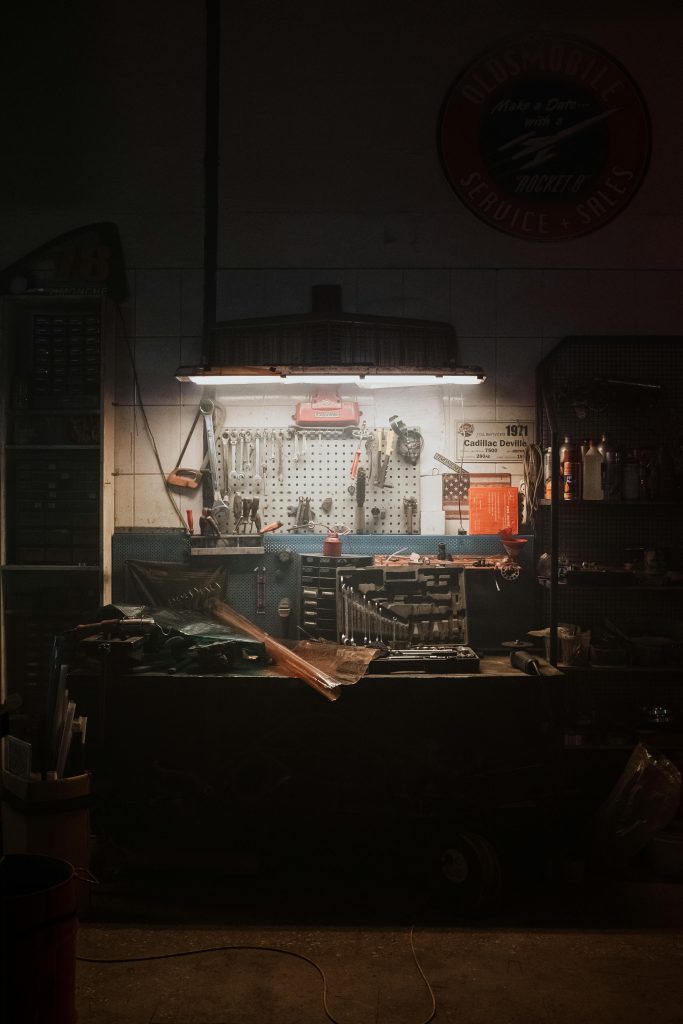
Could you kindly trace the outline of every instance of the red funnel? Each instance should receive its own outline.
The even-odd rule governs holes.
[[[527,539],[523,538],[515,538],[510,530],[506,529],[499,532],[499,536],[506,552],[510,558],[515,560],[523,546],[527,543]]]

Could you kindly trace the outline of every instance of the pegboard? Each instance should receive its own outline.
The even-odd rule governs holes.
[[[234,446],[219,432],[217,439],[217,458],[222,492],[227,494],[226,503],[231,509],[235,488],[243,498],[259,498],[259,509],[263,525],[280,519],[285,530],[296,525],[296,515],[289,512],[302,499],[310,499],[311,518],[320,527],[346,527],[356,533],[356,496],[348,491],[356,483],[349,473],[359,441],[353,436],[325,436],[324,432],[278,431],[266,430],[267,442],[259,460],[262,469],[258,473],[256,465],[256,434],[250,429],[250,441],[246,440],[246,428],[230,427],[233,435],[245,434],[245,451],[251,443],[250,459],[245,455],[241,465],[241,441]],[[413,500],[413,533],[419,533],[419,505],[420,485],[419,462],[412,466],[394,451],[388,463],[384,488],[375,482],[375,473],[371,472],[370,455],[363,440],[360,445],[361,454],[359,466],[365,468],[367,474],[363,532],[371,534],[406,534],[409,530],[409,517],[404,501]],[[240,479],[231,482],[232,447]],[[332,498],[329,514],[320,509],[322,502]],[[282,465],[281,469],[278,439],[282,436]],[[233,516],[230,512],[230,530],[234,528]],[[373,517],[372,508],[380,509]]]

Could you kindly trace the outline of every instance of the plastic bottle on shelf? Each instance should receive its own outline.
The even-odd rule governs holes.
[[[591,438],[584,460],[583,485],[582,496],[584,500],[603,500],[604,496],[603,483],[603,456]]]
[[[609,440],[607,436],[603,433],[600,441],[596,446],[603,458],[603,494],[605,499],[614,499],[618,497],[619,491],[619,481],[617,471],[617,454],[614,447]]]
[[[640,470],[637,451],[629,452],[624,461],[622,473],[622,496],[625,501],[637,501],[640,496]]]

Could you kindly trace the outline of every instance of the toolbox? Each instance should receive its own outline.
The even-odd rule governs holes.
[[[341,641],[352,644],[377,639],[397,647],[411,650],[461,646],[468,643],[467,605],[464,567],[419,565],[351,567],[337,570],[338,606],[339,611],[338,628]]]

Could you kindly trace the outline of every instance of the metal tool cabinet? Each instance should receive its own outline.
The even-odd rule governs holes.
[[[113,423],[107,369],[111,366],[114,334],[114,306],[106,299],[75,296],[20,296],[2,298],[2,513],[1,552],[2,574],[2,692],[18,692],[23,698],[22,712],[32,721],[39,710],[52,638],[110,599],[113,500],[111,481],[113,465]]]

